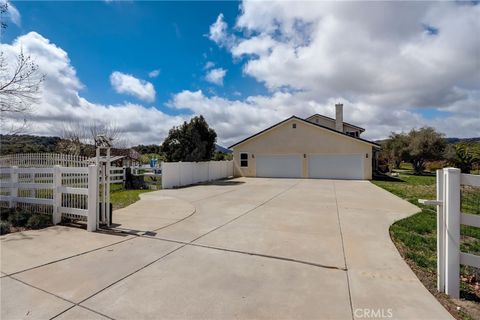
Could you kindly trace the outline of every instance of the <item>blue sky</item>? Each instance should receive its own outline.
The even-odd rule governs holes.
[[[218,143],[229,145],[292,115],[303,117],[316,113],[332,116],[335,102],[344,102],[345,120],[365,128],[364,139],[383,139],[391,133],[431,125],[448,136],[465,137],[480,136],[480,66],[479,59],[480,4],[472,3],[444,2],[344,2],[255,1],[244,0],[239,2],[231,1],[189,2],[137,1],[12,1],[7,19],[8,27],[2,37],[0,46],[13,66],[15,54],[22,50],[33,58],[46,78],[42,86],[40,101],[27,117],[30,124],[29,133],[44,135],[61,135],[61,128],[72,122],[113,124],[125,133],[131,143],[161,143],[170,128],[201,113],[218,133]],[[24,121],[13,115],[5,118],[13,125]],[[155,77],[148,76],[154,70],[160,70]]]
[[[243,95],[260,94],[265,92],[264,87],[252,78],[243,76],[240,62],[232,60],[230,55],[208,38],[209,26],[221,12],[227,21],[234,21],[238,12],[240,3],[235,1],[191,2],[109,2],[97,1],[81,2],[57,2],[41,1],[34,4],[27,1],[13,2],[22,15],[21,27],[11,23],[2,41],[10,42],[18,36],[32,31],[36,31],[52,41],[67,52],[80,80],[86,86],[81,92],[84,97],[95,102],[107,104],[122,103],[125,99],[136,101],[135,97],[128,97],[114,92],[108,78],[115,69],[149,81],[155,86],[156,94],[155,106],[169,114],[181,112],[164,106],[173,93],[186,89],[196,90],[202,89],[206,92],[218,94],[226,97],[237,98],[239,92]],[[209,61],[214,62],[215,66],[227,69],[224,86],[215,86],[205,80],[205,64]],[[160,68],[160,76],[149,80],[148,72]]]

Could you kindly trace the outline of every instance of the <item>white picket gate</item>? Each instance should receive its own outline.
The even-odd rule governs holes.
[[[58,224],[63,216],[69,218],[87,220],[87,231],[93,231],[97,229],[98,193],[98,172],[96,164],[85,167],[63,167],[56,165],[52,167],[34,168],[30,167],[22,168],[15,166],[7,168],[0,168],[0,206],[12,208],[18,207],[28,208],[32,211],[52,215],[53,224]]]
[[[436,174],[437,200],[426,200],[420,199],[419,202],[428,205],[437,205],[437,287],[438,291],[443,292],[454,298],[459,298],[460,292],[460,264],[480,268],[480,256],[467,253],[460,251],[460,225],[463,224],[480,228],[480,215],[467,214],[461,212],[461,185],[480,187],[480,175],[462,174],[459,168],[447,168],[438,170]]]

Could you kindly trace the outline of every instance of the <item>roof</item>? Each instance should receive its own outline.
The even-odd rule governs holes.
[[[322,115],[317,113],[305,119],[306,120],[307,120],[315,116],[318,116],[332,121],[335,122],[335,119],[332,118],[327,116]],[[359,129],[362,131],[365,131],[365,129],[363,128],[352,124],[344,121],[343,124]]]
[[[230,146],[229,149],[230,149],[257,136],[262,134],[290,120],[294,119],[305,123],[311,125],[324,129],[351,139],[357,140],[371,145],[376,147],[380,147],[380,145],[371,141],[357,137],[354,137],[346,134],[342,132],[336,131],[336,130],[319,124],[313,123],[304,119],[300,118],[296,116],[292,116],[288,118],[269,127],[259,132],[240,141]]]

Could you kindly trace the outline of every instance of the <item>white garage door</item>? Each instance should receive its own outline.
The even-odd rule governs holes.
[[[256,177],[267,177],[298,178],[302,177],[302,155],[256,155]]]
[[[339,179],[364,179],[363,154],[354,154],[350,155],[309,155],[308,160],[308,169],[310,178]]]

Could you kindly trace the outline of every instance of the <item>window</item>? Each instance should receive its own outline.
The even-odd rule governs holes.
[[[248,167],[248,153],[240,153],[240,167]]]
[[[296,123],[293,123],[292,126],[293,129],[297,128],[296,127]]]

